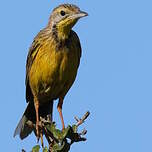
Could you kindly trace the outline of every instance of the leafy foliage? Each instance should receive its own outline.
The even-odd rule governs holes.
[[[81,133],[78,133],[78,126],[82,124],[87,117],[88,117],[90,113],[88,112],[81,118],[83,119],[78,119],[76,116],[75,118],[77,122],[78,123],[71,126],[69,125],[63,130],[61,130],[57,129],[55,123],[50,123],[49,121],[45,121],[47,120],[41,118],[41,128],[43,129],[43,133],[45,136],[49,144],[49,145],[48,149],[47,147],[43,148],[42,152],[69,152],[70,149],[72,144],[76,142],[85,141],[86,141],[86,138],[82,137],[88,132],[84,129]],[[40,147],[41,146],[37,145],[33,147],[31,152],[40,152]]]

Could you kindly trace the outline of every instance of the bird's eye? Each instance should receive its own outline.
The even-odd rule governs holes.
[[[65,16],[65,11],[61,10],[63,11],[60,12],[61,16]]]

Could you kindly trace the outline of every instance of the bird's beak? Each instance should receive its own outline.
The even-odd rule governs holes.
[[[88,13],[83,11],[80,11],[77,15],[78,19],[79,18],[83,17],[88,16]]]
[[[79,11],[78,13],[72,15],[71,18],[74,19],[79,19],[83,17],[88,16],[88,13],[87,13],[83,11]]]

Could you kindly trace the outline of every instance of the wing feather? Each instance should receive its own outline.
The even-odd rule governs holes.
[[[31,69],[33,63],[42,44],[40,43],[42,43],[41,39],[45,29],[43,30],[41,30],[35,38],[29,50],[26,63],[26,77],[25,81],[26,89],[26,101],[29,102],[29,101],[33,101],[33,96],[29,83],[29,73]]]
[[[76,32],[72,31],[76,45],[76,46],[78,50],[77,49],[78,53],[78,58],[79,62],[78,66],[79,68],[80,61],[81,55],[82,57],[82,52],[80,40]]]

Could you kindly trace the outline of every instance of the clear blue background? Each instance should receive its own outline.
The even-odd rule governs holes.
[[[24,86],[26,57],[28,52],[28,49],[35,35],[46,25],[52,9],[59,4],[64,2],[75,3],[82,9],[89,13],[89,17],[81,19],[74,29],[78,34],[81,41],[83,52],[81,63],[77,79],[65,99],[63,110],[66,125],[74,122],[74,115],[81,116],[89,109],[91,114],[87,121],[81,128],[86,127],[88,131],[87,138],[87,142],[74,144],[71,149],[71,152],[91,152],[95,151],[106,152],[152,152],[152,0],[105,0],[107,1],[99,0],[72,1],[46,0],[44,1],[30,0],[23,1],[19,0],[8,1],[10,0],[1,0],[0,5],[0,86],[0,119],[0,143],[1,151],[11,152],[20,152],[23,147],[27,152],[31,150],[32,146],[36,144],[36,138],[32,135],[22,141],[17,137],[13,139],[13,133],[16,126],[23,113],[26,106],[25,97],[25,84]],[[54,117],[59,128],[61,128],[60,120],[56,108],[56,103],[54,109]]]

